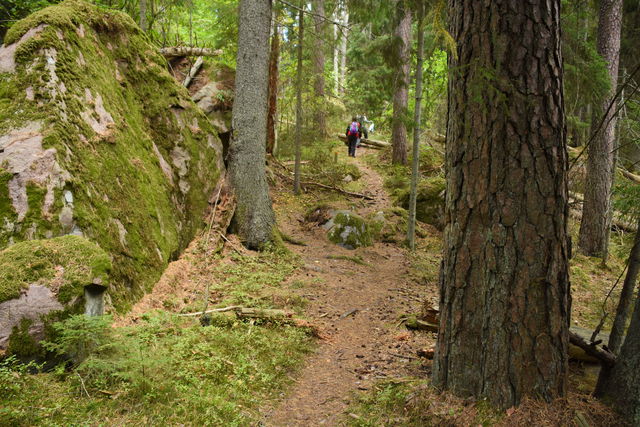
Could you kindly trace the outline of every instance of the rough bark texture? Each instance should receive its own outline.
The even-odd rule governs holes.
[[[347,55],[348,39],[346,31],[346,28],[339,29],[341,35],[340,48],[340,66],[339,89],[339,95],[343,97],[345,90],[346,77],[347,65]],[[342,10],[341,23],[346,27],[349,23],[349,12],[348,5],[341,2],[341,12]]]
[[[611,332],[608,347],[613,354],[618,354],[623,340],[624,332],[629,316],[632,305],[634,290],[640,268],[640,222],[639,222],[632,249],[630,255],[628,263],[628,267],[620,297],[613,326]]]
[[[422,82],[423,71],[424,31],[423,25],[424,19],[424,6],[421,2],[418,6],[418,22],[417,26],[418,36],[417,64],[416,75],[416,89],[414,119],[413,143],[412,152],[413,156],[412,161],[412,172],[410,190],[409,213],[407,240],[411,250],[415,250],[415,232],[416,216],[417,190],[419,175],[419,149],[421,122]]]
[[[393,111],[392,126],[392,160],[394,164],[407,164],[407,132],[405,123],[407,118],[408,94],[410,71],[411,24],[411,11],[404,0],[398,0],[397,4],[399,17],[395,33],[396,38],[394,67],[396,67],[394,82]]]
[[[626,338],[609,376],[600,380],[598,394],[603,399],[610,402],[627,421],[629,425],[636,426],[640,425],[640,369],[637,368],[640,364],[640,295],[636,301],[634,311]]]
[[[269,40],[272,1],[259,0],[241,0],[239,7],[239,28],[234,103],[232,115],[232,136],[229,149],[229,169],[231,181],[236,193],[237,207],[234,222],[240,238],[248,248],[261,248],[273,238],[275,225],[275,217],[268,191],[265,169],[265,156],[268,86]]]
[[[299,26],[298,31],[297,62],[296,93],[296,118],[295,141],[295,153],[294,176],[294,192],[297,196],[300,192],[301,159],[302,131],[302,94],[303,86],[302,78],[303,56],[304,30],[304,15],[302,7],[299,12],[298,22]]]
[[[324,43],[326,23],[325,16],[325,4],[324,0],[315,0],[314,5],[315,14],[313,16],[314,21],[315,33],[313,56],[314,92],[316,99],[316,110],[314,116],[314,120],[317,131],[323,138],[328,135],[324,102],[325,94],[325,83],[324,72],[325,60]]]
[[[450,55],[449,108],[447,130],[447,182],[443,263],[440,304],[441,314],[434,366],[434,385],[462,396],[485,398],[493,404],[505,408],[519,404],[524,394],[549,399],[565,394],[566,389],[569,303],[568,260],[569,256],[566,134],[563,104],[559,19],[560,0],[546,0],[473,2],[449,0],[450,32],[456,42],[458,56]]]
[[[276,147],[276,126],[277,104],[278,88],[279,66],[280,44],[280,37],[277,19],[273,19],[273,30],[271,40],[271,48],[269,62],[269,96],[268,105],[267,128],[267,132],[266,153],[273,154]]]
[[[602,127],[587,149],[588,153],[583,212],[579,238],[579,247],[582,252],[591,256],[606,256],[611,219],[610,210],[611,190],[613,178],[616,117],[612,108],[607,115]],[[592,117],[592,133],[596,131],[603,115],[615,95],[617,88],[618,69],[620,46],[620,37],[622,22],[622,0],[602,0],[600,4],[597,47],[599,53],[607,63],[608,72],[612,88],[599,105],[596,104]]]

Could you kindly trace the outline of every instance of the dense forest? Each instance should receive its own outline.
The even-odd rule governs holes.
[[[640,78],[640,0],[463,1],[459,0],[5,0],[0,5],[0,425],[22,425],[513,426],[640,426]]]

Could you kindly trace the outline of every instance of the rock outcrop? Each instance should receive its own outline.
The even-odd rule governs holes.
[[[81,0],[66,0],[58,5],[44,9],[15,24],[8,32],[0,51],[0,251],[21,250],[20,242],[35,240],[32,263],[51,265],[54,273],[62,270],[54,287],[47,276],[28,277],[0,290],[0,304],[13,310],[33,300],[47,300],[46,309],[67,309],[73,300],[83,299],[87,286],[107,287],[114,309],[123,311],[152,287],[170,260],[175,259],[202,225],[209,199],[224,169],[221,146],[215,128],[191,99],[188,92],[168,74],[166,60],[158,54],[145,35],[126,14],[102,9]],[[100,270],[100,283],[94,283],[94,271],[89,259],[78,256],[71,260],[84,274],[72,280],[66,273],[71,268],[63,259],[53,260],[51,251],[41,249],[62,244],[71,247],[70,254],[89,245],[104,254],[110,268]],[[15,259],[18,269],[33,270],[34,264],[18,265],[26,260]],[[98,299],[87,310],[94,312],[102,310]],[[0,330],[14,324],[0,319]],[[55,237],[73,235],[60,243]]]

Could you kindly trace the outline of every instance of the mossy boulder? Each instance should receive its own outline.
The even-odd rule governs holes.
[[[0,252],[0,350],[6,349],[8,342],[15,341],[13,335],[17,337],[27,335],[40,339],[44,329],[42,317],[54,312],[68,310],[74,312],[83,311],[85,307],[84,300],[86,287],[108,288],[108,279],[112,266],[110,256],[96,244],[82,237],[70,235],[51,239],[26,241],[10,246]],[[25,337],[16,340],[24,342]]]
[[[446,187],[446,182],[444,178],[436,176],[421,181],[418,187],[416,202],[416,216],[417,220],[435,227],[441,231],[444,226],[444,194]],[[398,194],[397,199],[397,204],[405,209],[409,209],[409,198],[410,194],[408,188]]]
[[[0,217],[0,249],[20,241],[51,238],[71,234],[88,238],[109,254],[113,267],[109,273],[110,293],[116,309],[125,310],[152,287],[170,260],[176,258],[202,226],[209,199],[224,167],[217,132],[183,87],[168,73],[166,61],[127,14],[97,7],[81,0],[66,0],[17,22],[8,32],[0,52]]]
[[[335,211],[331,219],[322,227],[328,230],[328,237],[330,241],[348,249],[354,249],[365,246],[370,246],[373,242],[371,231],[368,224],[364,218],[350,211]]]

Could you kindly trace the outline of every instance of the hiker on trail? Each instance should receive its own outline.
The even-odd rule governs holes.
[[[355,158],[356,147],[359,141],[362,136],[362,132],[360,123],[356,119],[356,117],[352,117],[352,121],[348,126],[346,130],[346,134],[348,142],[348,155]]]

